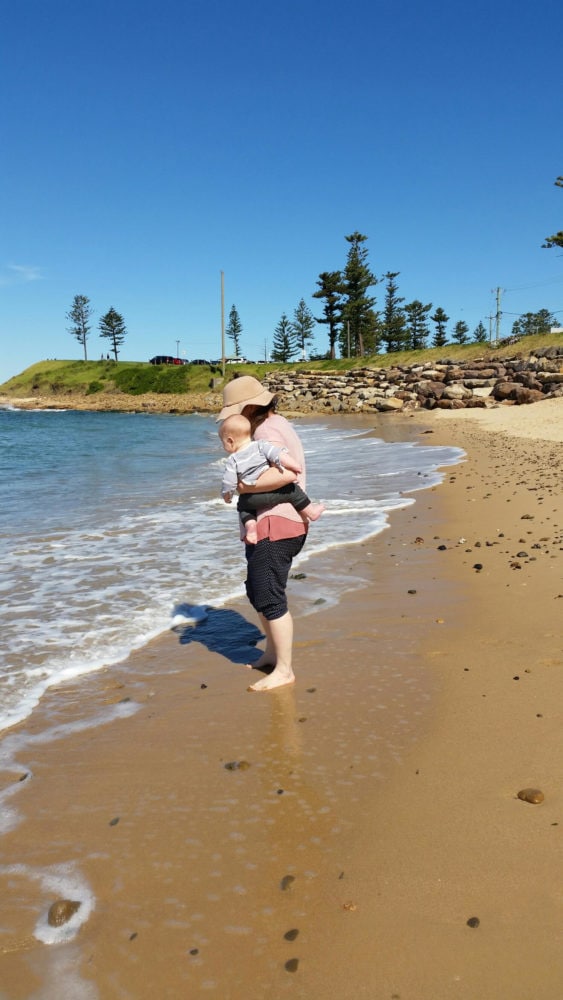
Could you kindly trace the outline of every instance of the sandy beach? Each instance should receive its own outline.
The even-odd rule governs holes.
[[[563,992],[561,861],[563,857],[563,577],[563,399],[528,406],[429,412],[379,418],[376,431],[388,438],[463,447],[468,460],[446,470],[443,485],[416,494],[416,504],[391,514],[390,528],[369,542],[322,556],[323,572],[346,568],[353,583],[338,605],[300,616],[299,597],[308,580],[292,580],[291,604],[296,626],[296,685],[263,695],[247,693],[250,672],[197,641],[182,642],[182,632],[172,631],[117,666],[50,690],[34,714],[8,735],[21,740],[16,770],[2,773],[2,788],[19,786],[9,801],[19,820],[2,838],[0,913],[0,1000],[218,997],[227,1000],[293,997],[386,1000],[559,1000]],[[60,894],[53,886],[77,870],[92,892],[93,910],[71,941],[45,945],[33,935],[38,918]],[[86,702],[99,713],[124,705],[135,713],[94,727],[71,729]],[[242,600],[226,610],[255,624],[254,612]],[[517,798],[528,787],[544,793],[538,805]],[[32,739],[50,729],[51,740]]]

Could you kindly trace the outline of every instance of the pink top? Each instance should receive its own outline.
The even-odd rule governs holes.
[[[303,535],[307,530],[306,525],[300,515],[290,503],[282,503],[257,514],[257,525],[258,541],[268,537],[272,541]],[[306,490],[305,459],[302,444],[297,434],[286,418],[274,412],[261,424],[257,428],[253,436],[255,440],[266,440],[286,448],[301,466],[302,470],[297,479],[298,484]]]

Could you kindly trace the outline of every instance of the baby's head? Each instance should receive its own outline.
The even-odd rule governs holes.
[[[236,451],[251,439],[251,425],[249,420],[241,414],[236,414],[226,418],[221,424],[218,433],[225,451],[232,453]]]

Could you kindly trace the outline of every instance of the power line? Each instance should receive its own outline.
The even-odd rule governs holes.
[[[517,312],[519,313],[504,311],[503,309],[503,315],[512,316],[522,316],[526,315],[531,311],[521,312]],[[563,307],[555,307],[557,308],[547,310],[548,312],[553,313],[559,312],[563,311]]]
[[[563,276],[561,277],[549,279],[546,281],[536,283],[522,286],[517,286],[510,288],[504,290],[510,292],[524,290],[545,286],[557,283],[563,281]]]

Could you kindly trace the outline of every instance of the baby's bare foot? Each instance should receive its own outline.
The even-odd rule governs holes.
[[[325,509],[325,505],[322,503],[310,503],[302,512],[306,517],[308,521],[315,521],[321,516]]]
[[[245,539],[246,543],[254,545],[257,544],[257,524],[254,520],[254,522],[247,523],[246,528],[245,535]]]

